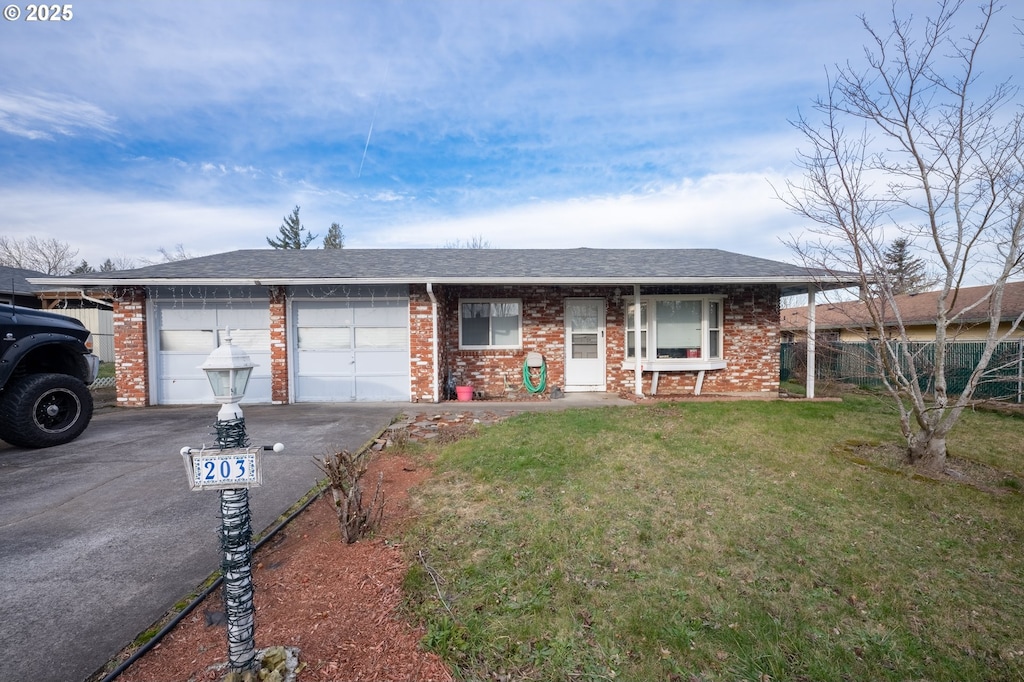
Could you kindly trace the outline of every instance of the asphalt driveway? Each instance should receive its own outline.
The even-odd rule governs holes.
[[[191,492],[179,449],[211,444],[217,406],[98,410],[84,436],[69,444],[42,450],[24,450],[0,442],[0,647],[4,657],[3,679],[63,682],[85,679],[218,568],[219,495],[214,491]],[[250,490],[254,531],[265,529],[310,489],[321,475],[313,459],[336,449],[358,450],[408,405],[392,404],[317,404],[244,406],[248,434],[253,445],[285,443],[285,453],[264,455],[263,486]]]

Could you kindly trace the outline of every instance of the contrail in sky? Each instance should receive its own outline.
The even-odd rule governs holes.
[[[371,120],[366,141],[359,168],[357,178],[360,178],[371,137],[377,111],[385,88],[389,73],[390,65],[388,64],[382,84]]]

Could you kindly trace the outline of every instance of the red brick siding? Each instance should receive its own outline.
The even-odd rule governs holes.
[[[141,407],[149,405],[149,376],[147,342],[146,296],[145,290],[140,288],[115,289],[113,299],[113,310],[115,381],[117,400],[118,405],[128,407]]]
[[[728,365],[724,370],[706,370],[701,393],[766,393],[777,392],[779,388],[779,294],[776,286],[732,286],[721,290],[726,296],[723,306],[723,355]],[[609,306],[608,325],[608,368],[610,380],[609,389],[622,393],[633,393],[635,377],[632,368],[620,369],[625,359],[624,324],[625,305]],[[658,387],[658,395],[678,395],[693,394],[698,374],[694,372],[660,372]],[[652,388],[653,372],[643,372],[643,392],[649,395]],[[707,293],[703,291],[679,289],[674,291],[664,290],[657,293]]]
[[[439,291],[442,348],[440,365],[441,381],[451,372],[459,384],[467,384],[486,397],[501,397],[509,391],[524,396],[522,368],[527,352],[536,350],[544,356],[547,367],[547,387],[564,386],[564,307],[566,298],[603,297],[606,301],[606,353],[607,391],[633,394],[635,377],[631,364],[625,368],[625,311],[632,294],[631,288],[616,295],[614,287],[504,287],[453,287]],[[706,371],[702,393],[763,393],[777,391],[779,386],[779,329],[778,290],[773,286],[736,286],[727,288],[723,309],[723,343],[727,369]],[[458,307],[460,298],[517,298],[523,301],[523,341],[521,350],[459,350]],[[658,395],[693,394],[696,382],[697,372],[662,372],[659,377]],[[659,293],[699,294],[709,292],[692,288],[664,288],[654,292],[645,289],[642,294]],[[644,372],[643,389],[646,394],[651,390],[652,373]]]
[[[287,297],[287,290],[283,287],[274,287],[269,290],[270,357],[271,371],[271,401],[276,404],[286,404],[289,400],[289,371],[288,364],[287,331],[288,324],[286,303]]]
[[[564,307],[566,298],[602,297],[606,302],[606,362],[609,392],[633,393],[634,375],[631,365],[625,368],[625,310],[632,293],[631,288],[602,287],[504,286],[480,287],[436,286],[439,344],[435,366],[433,305],[423,285],[410,286],[409,313],[410,353],[410,400],[433,402],[437,381],[439,397],[444,397],[444,383],[450,372],[458,383],[469,384],[486,397],[526,396],[521,371],[527,353],[534,350],[543,354],[547,367],[547,393],[554,386],[564,386]],[[707,371],[702,390],[707,393],[765,393],[779,390],[779,323],[778,290],[772,286],[738,286],[725,289],[723,336],[727,369]],[[129,406],[149,405],[146,298],[144,289],[126,288],[115,292],[114,309],[116,382],[119,405]],[[518,298],[523,302],[523,344],[519,350],[459,350],[458,307],[460,298]],[[271,349],[272,400],[279,404],[289,400],[286,290],[272,290],[269,297]],[[658,393],[664,395],[693,393],[697,372],[661,372]],[[657,293],[707,293],[693,288],[660,289]],[[643,373],[643,392],[650,393],[652,373]]]
[[[424,285],[410,286],[409,298],[410,385],[410,399],[415,402],[423,401],[432,403],[435,399],[434,386],[440,379],[435,375],[434,351],[434,330],[433,305]]]

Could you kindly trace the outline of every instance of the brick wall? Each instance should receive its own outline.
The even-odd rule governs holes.
[[[270,357],[271,385],[271,401],[276,404],[286,404],[289,400],[289,380],[287,338],[287,291],[285,287],[274,287],[269,290]]]
[[[775,286],[768,285],[746,286],[733,286],[717,290],[726,294],[723,306],[723,356],[727,363],[725,370],[706,370],[701,393],[775,393],[779,388],[780,339],[779,292]],[[631,368],[621,369],[625,358],[624,306],[609,306],[608,321],[608,348],[609,390],[633,394],[635,375]],[[698,372],[660,372],[658,384],[658,395],[685,395],[694,393]],[[652,389],[653,373],[643,372],[643,393],[649,395]],[[707,293],[707,290],[667,289],[656,293]]]
[[[608,391],[629,394],[634,393],[635,379],[631,361],[625,367],[625,312],[632,293],[631,287],[616,294],[613,287],[511,287],[450,287],[439,290],[441,347],[439,368],[442,383],[450,372],[461,385],[473,385],[474,391],[487,397],[522,397],[527,394],[523,387],[522,366],[529,350],[543,354],[547,367],[547,393],[554,386],[564,386],[564,358],[565,346],[564,307],[566,298],[604,297],[606,304],[606,367]],[[723,306],[723,340],[727,369],[706,371],[702,393],[775,393],[779,386],[779,324],[778,291],[775,286],[735,286],[726,288],[727,297]],[[460,298],[520,298],[523,303],[523,341],[521,350],[459,350],[458,307]],[[660,372],[658,395],[690,394],[694,392],[697,376],[695,372]],[[645,288],[642,294],[659,293],[701,294],[710,292],[706,289],[675,287],[650,291]],[[644,372],[643,390],[647,395],[651,392],[652,373]]]
[[[113,291],[114,361],[115,365],[117,404],[127,407],[141,407],[149,405],[149,377],[147,341],[146,298],[145,290],[141,288],[124,288]]]
[[[434,386],[439,379],[434,372],[434,332],[433,305],[424,285],[410,286],[409,297],[410,370],[410,397],[413,402],[431,402],[435,401]]]
[[[564,307],[566,298],[604,297],[606,304],[606,345],[607,391],[631,394],[635,390],[632,363],[625,367],[625,309],[632,292],[610,287],[554,287],[548,286],[434,287],[439,304],[437,324],[440,342],[435,363],[433,307],[424,285],[410,287],[409,315],[410,335],[410,399],[416,401],[433,402],[435,380],[440,388],[437,395],[445,399],[445,382],[449,375],[487,397],[528,397],[523,385],[522,368],[527,352],[541,352],[547,365],[547,394],[553,386],[564,386]],[[779,390],[779,315],[777,287],[769,286],[737,286],[727,288],[723,311],[723,334],[726,369],[705,372],[704,393],[767,393]],[[114,291],[115,354],[118,404],[132,407],[149,405],[146,300],[144,288],[125,288]],[[511,350],[459,350],[459,298],[517,298],[523,300],[523,348]],[[287,314],[285,289],[270,291],[270,318],[272,399],[276,404],[288,402]],[[658,389],[659,395],[690,394],[695,390],[696,372],[661,372]],[[694,288],[676,288],[656,293],[708,293]],[[643,391],[650,393],[652,373],[644,372]]]

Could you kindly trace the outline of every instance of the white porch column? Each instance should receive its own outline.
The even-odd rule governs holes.
[[[643,369],[642,360],[642,347],[641,313],[640,284],[634,285],[634,311],[633,315],[635,362],[634,371],[635,375],[634,380],[634,385],[635,395],[643,398],[642,381],[642,373]]]
[[[812,400],[815,396],[815,389],[816,321],[816,286],[812,284],[808,289],[807,326],[806,335],[807,333],[806,382],[806,397]]]
[[[439,364],[438,303],[436,296],[431,283],[427,281],[426,286],[426,290],[431,303],[432,345],[432,367],[433,403],[439,403],[441,398],[441,388],[440,384],[442,380],[439,375]]]

